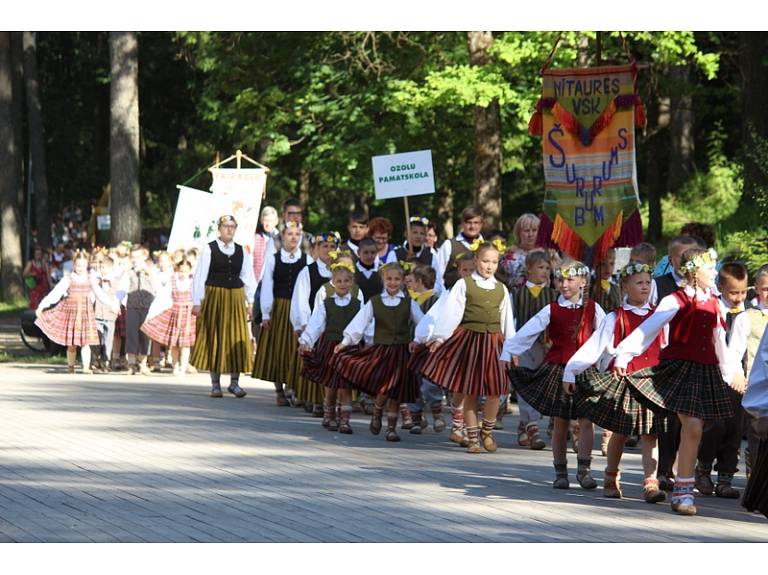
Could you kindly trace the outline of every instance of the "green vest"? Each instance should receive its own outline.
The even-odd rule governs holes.
[[[479,287],[472,277],[464,278],[466,286],[466,303],[463,317],[461,322],[461,326],[471,331],[482,333],[501,333],[501,316],[500,307],[505,296],[505,291],[503,285],[497,281],[493,289],[489,290]]]
[[[346,306],[340,306],[336,304],[336,300],[332,297],[328,297],[324,301],[326,312],[326,328],[324,334],[324,339],[328,341],[341,342],[343,339],[343,331],[359,311],[361,306],[360,302],[356,297],[352,297],[350,303]]]
[[[409,323],[411,304],[411,298],[406,294],[397,306],[389,307],[383,304],[381,295],[373,296],[370,301],[373,307],[375,321],[374,344],[387,345],[406,344],[410,343],[410,336]]]

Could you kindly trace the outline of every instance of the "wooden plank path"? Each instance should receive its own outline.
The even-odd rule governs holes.
[[[600,488],[589,493],[574,485],[576,454],[570,453],[572,487],[566,491],[554,490],[550,448],[536,452],[516,446],[516,416],[505,417],[506,430],[494,432],[501,449],[493,454],[470,455],[428,427],[420,437],[401,430],[401,443],[389,443],[368,433],[366,416],[353,414],[353,436],[329,432],[302,410],[275,406],[272,385],[245,377],[240,382],[249,394],[244,398],[208,398],[209,380],[206,373],[175,380],[168,372],[145,377],[115,374],[67,375],[62,365],[0,363],[0,542],[391,542],[768,542],[768,519],[745,511],[737,501],[697,496],[698,517],[674,516],[667,503],[650,506],[641,500],[640,449],[627,450],[622,469],[624,500],[606,500]],[[596,450],[592,469],[600,482],[605,461]],[[742,491],[746,484],[742,470],[733,484]]]

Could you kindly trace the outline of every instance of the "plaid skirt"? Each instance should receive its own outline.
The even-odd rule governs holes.
[[[196,324],[196,341],[190,357],[190,364],[201,370],[219,373],[233,373],[250,372],[252,368],[252,357],[250,337],[246,313],[244,288],[231,289],[206,285],[204,298],[201,308],[201,315]]]
[[[345,351],[339,354],[336,360],[336,370],[342,377],[346,379],[357,389],[371,395],[383,394],[402,403],[413,403],[419,395],[420,388],[417,376],[407,368],[409,357],[408,344],[386,345],[375,345]]]
[[[549,363],[543,363],[540,367],[534,370],[522,367],[514,367],[508,370],[510,380],[517,393],[532,407],[544,415],[571,420],[587,416],[586,409],[577,407],[572,396],[565,393],[563,386],[564,365]]]
[[[617,381],[610,371],[601,373],[595,367],[591,367],[577,378],[577,388],[572,397],[578,411],[584,411],[590,420],[604,429],[621,434],[630,435],[641,435],[654,434],[665,429],[666,418],[654,415],[652,411],[644,407],[635,397],[636,392],[629,386],[625,377]],[[632,374],[627,374],[630,379]]]
[[[751,512],[756,510],[760,512],[768,518],[768,442],[761,441],[755,463],[750,476],[742,501],[742,506]]]
[[[326,341],[322,335],[311,354],[303,355],[303,369],[301,375],[307,379],[330,389],[343,389],[352,390],[352,385],[339,374],[335,368],[337,359],[340,354],[334,354],[334,348],[340,342],[334,341]]]
[[[173,347],[190,347],[195,344],[196,326],[196,318],[191,313],[191,301],[189,305],[174,306],[149,319],[145,320],[140,329],[152,339],[162,345]]]
[[[634,372],[627,382],[638,393],[634,395],[645,407],[659,413],[669,412],[694,417],[707,421],[728,418],[734,415],[727,392],[727,385],[723,379],[718,365],[707,365],[679,359],[665,359],[656,366]]]
[[[123,339],[126,337],[126,307],[121,305],[120,313],[115,321],[115,337]]]
[[[62,346],[76,346],[99,345],[99,340],[95,318],[94,308],[85,295],[79,295],[75,297],[68,297],[63,299],[54,307],[40,313],[35,322],[50,340]]]
[[[509,383],[505,377],[499,361],[505,339],[501,333],[479,333],[460,327],[436,351],[429,356],[421,371],[422,377],[440,387],[449,391],[474,396],[497,396],[509,393]]]

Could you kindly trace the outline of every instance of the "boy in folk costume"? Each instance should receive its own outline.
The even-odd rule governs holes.
[[[148,336],[140,329],[147,316],[149,308],[155,296],[155,291],[152,272],[147,264],[149,253],[147,249],[140,245],[133,245],[130,252],[131,268],[122,275],[116,296],[125,305],[126,323],[125,348],[129,374],[152,375],[147,363],[151,342]]]
[[[483,213],[481,209],[473,204],[463,209],[461,216],[461,232],[454,238],[445,240],[437,253],[437,264],[443,275],[444,284],[446,289],[451,289],[459,278],[458,270],[455,265],[458,257],[465,253],[471,253],[471,245],[477,239],[483,240],[481,232],[483,224]]]

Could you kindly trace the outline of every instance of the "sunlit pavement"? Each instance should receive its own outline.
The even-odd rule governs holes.
[[[469,454],[428,427],[421,436],[398,430],[402,441],[393,444],[368,432],[368,417],[353,414],[353,436],[328,431],[301,409],[276,406],[272,385],[244,376],[240,384],[249,394],[240,400],[226,393],[223,399],[209,398],[209,378],[205,373],[175,380],[168,371],[150,376],[116,374],[68,375],[63,365],[0,363],[0,542],[662,542],[768,541],[768,519],[742,509],[740,501],[697,496],[698,517],[674,516],[667,502],[650,506],[641,500],[640,447],[627,451],[622,466],[623,500],[605,500],[600,489],[585,492],[575,481],[576,455],[569,451],[571,489],[554,491],[551,449],[536,452],[517,446],[516,415],[505,416],[506,430],[494,432],[500,447],[496,453]],[[605,460],[595,449],[592,474],[601,482]],[[733,485],[743,491],[745,480],[743,466]]]

